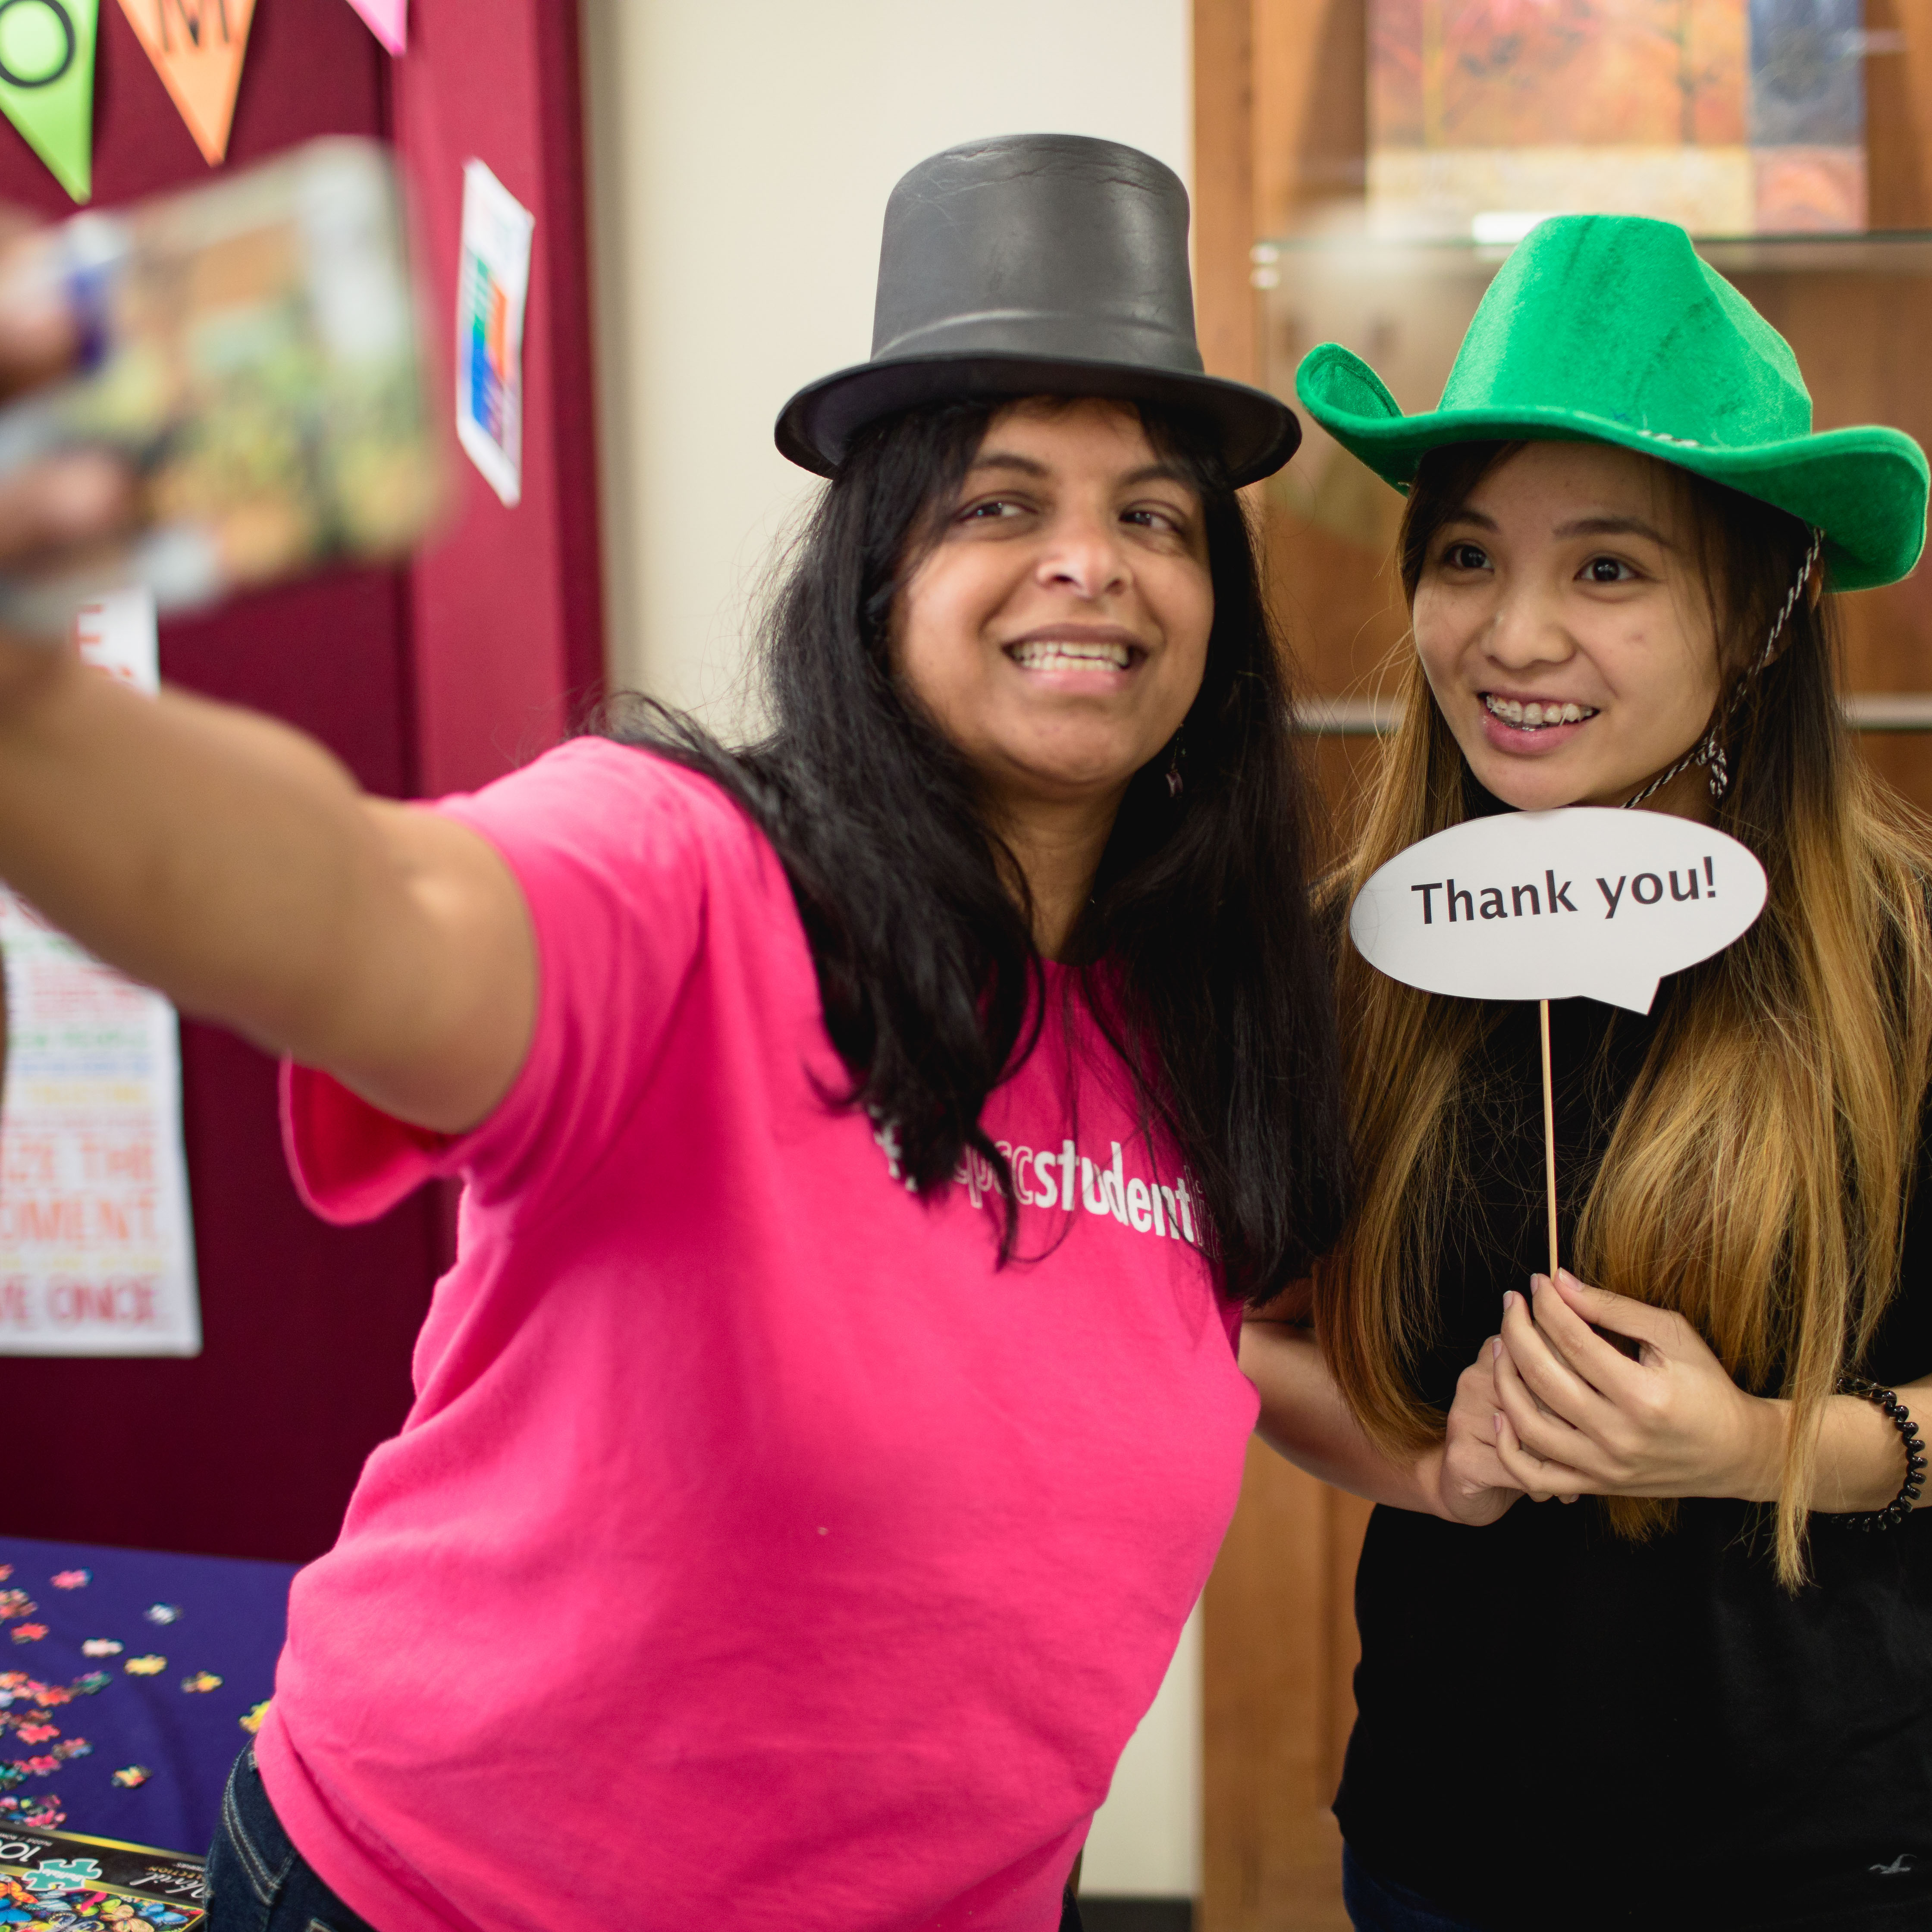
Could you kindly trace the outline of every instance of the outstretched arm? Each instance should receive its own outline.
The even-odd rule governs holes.
[[[100,957],[167,993],[182,1006],[334,1072],[377,1104],[416,1124],[453,1132],[478,1124],[510,1085],[526,1051],[536,1004],[533,943],[520,889],[486,841],[450,821],[363,796],[340,764],[316,743],[269,719],[176,693],[147,699],[83,667],[71,652],[0,634],[0,877]],[[111,540],[135,514],[130,479],[104,456],[63,457],[0,482],[0,575],[28,570]],[[0,398],[58,373],[72,358],[72,322],[45,278],[10,273],[10,249],[0,245]],[[0,244],[20,231],[0,215]]]
[[[466,827],[362,794],[341,765],[314,741],[270,719],[178,693],[150,700],[83,666],[72,653],[0,637],[0,874],[49,919],[110,962],[165,992],[187,1011],[224,1022],[264,1046],[326,1069],[398,1117],[444,1132],[478,1123],[510,1084],[525,1052],[535,1011],[534,948],[520,890],[494,849]],[[9,535],[0,505],[0,560]]]
[[[1375,1445],[1349,1409],[1309,1328],[1286,1320],[1251,1318],[1244,1325],[1240,1364],[1262,1398],[1258,1432],[1277,1451],[1324,1482],[1375,1502],[1468,1525],[1486,1524],[1502,1515],[1523,1492],[1500,1465],[1490,1418],[1496,1406],[1486,1349],[1461,1377],[1444,1437],[1412,1459],[1390,1459]]]

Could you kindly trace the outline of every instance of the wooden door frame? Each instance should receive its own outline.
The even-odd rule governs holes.
[[[1198,1922],[1204,1932],[1344,1932],[1340,1894],[1340,1837],[1330,1808],[1353,1714],[1352,1674],[1358,1653],[1352,1604],[1353,1572],[1369,1507],[1310,1478],[1257,1442],[1250,1445],[1241,1502],[1204,1599],[1202,1889]],[[1364,0],[1194,0],[1195,267],[1198,328],[1209,371],[1246,382],[1260,380],[1262,357],[1250,250],[1258,236],[1280,232],[1310,206],[1328,196],[1360,193],[1365,147]]]

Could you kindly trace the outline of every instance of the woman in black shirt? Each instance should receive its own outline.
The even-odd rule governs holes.
[[[1732,948],[1669,980],[1644,1017],[1573,1000],[1552,1007],[1563,1252],[1588,1282],[1542,1278],[1544,1124],[1534,1011],[1425,994],[1379,976],[1341,940],[1336,962],[1359,1171],[1354,1218],[1313,1288],[1320,1348],[1366,1448],[1441,1460],[1422,1507],[1495,1526],[1473,1533],[1408,1508],[1377,1510],[1358,1576],[1358,1715],[1338,1802],[1358,1928],[1883,1927],[1932,1924],[1932,1523],[1914,1516],[1923,1459],[1862,1377],[1896,1388],[1932,1370],[1932,1208],[1912,1213],[1932,1031],[1932,833],[1857,761],[1833,689],[1832,592],[1902,576],[1923,540],[1924,460],[1897,431],[1810,432],[1810,402],[1784,342],[1664,224],[1572,217],[1534,230],[1485,300],[1437,412],[1405,418],[1365,365],[1330,347],[1303,365],[1301,398],[1340,440],[1409,493],[1400,554],[1416,642],[1405,706],[1334,909],[1400,849],[1470,816],[1505,809],[1636,804],[1712,822],[1754,850],[1770,879],[1766,912]],[[1384,1501],[1405,1498],[1305,1420],[1310,1343],[1279,1323],[1255,1327],[1244,1353],[1282,1447]]]

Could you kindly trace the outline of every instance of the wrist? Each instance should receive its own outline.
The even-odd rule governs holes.
[[[1828,1410],[1812,1508],[1845,1517],[1862,1528],[1888,1528],[1916,1508],[1927,1465],[1922,1436],[1907,1401],[1894,1392],[1850,1374],[1842,1378]]]
[[[85,670],[76,653],[65,643],[21,639],[0,628],[0,735],[10,736],[33,732],[50,705],[58,704],[68,691],[76,686]]]
[[[1724,1494],[1754,1503],[1774,1503],[1781,1494],[1791,1406],[1783,1400],[1745,1395],[1743,1399],[1743,1425],[1737,1460]]]
[[[1450,1508],[1444,1491],[1444,1478],[1446,1466],[1447,1443],[1446,1439],[1437,1441],[1418,1456],[1412,1471],[1417,1493],[1411,1507],[1420,1513],[1431,1514],[1448,1522],[1458,1520]]]

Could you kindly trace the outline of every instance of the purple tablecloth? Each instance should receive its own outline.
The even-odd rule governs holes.
[[[35,1823],[202,1856],[212,1839],[228,1766],[250,1736],[249,1720],[271,1694],[294,1565],[0,1538],[0,1822]]]

